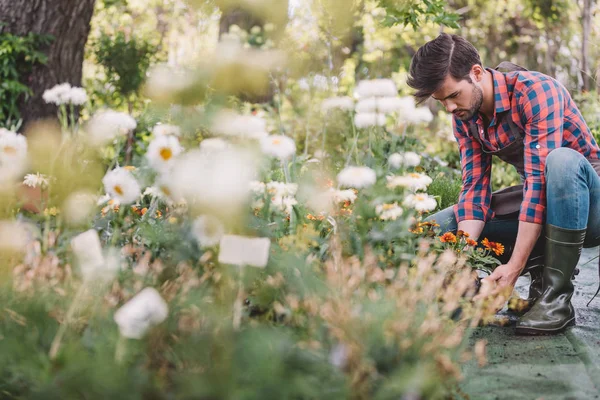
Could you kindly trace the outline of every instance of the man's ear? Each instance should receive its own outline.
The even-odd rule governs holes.
[[[475,82],[481,82],[484,76],[485,71],[481,65],[476,64],[472,66],[470,73],[471,79]]]

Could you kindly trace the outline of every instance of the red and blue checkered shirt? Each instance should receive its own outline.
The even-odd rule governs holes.
[[[463,185],[458,204],[454,208],[457,221],[470,220],[478,220],[489,221],[494,215],[490,207],[491,197],[491,177],[492,155],[482,151],[480,143],[469,134],[468,125],[476,122],[481,140],[487,151],[496,151],[504,148],[517,139],[513,134],[507,121],[496,126],[496,114],[509,110],[513,121],[524,133],[524,198],[520,209],[519,220],[539,224],[544,224],[546,203],[544,170],[546,157],[555,148],[568,147],[578,151],[590,160],[599,158],[600,150],[581,114],[565,87],[553,78],[538,72],[522,71],[503,73],[487,68],[492,74],[494,84],[495,112],[486,133],[481,115],[477,114],[468,122],[453,118],[454,134],[459,146],[462,170]]]

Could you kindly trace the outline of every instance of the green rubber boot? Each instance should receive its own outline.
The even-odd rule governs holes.
[[[575,313],[571,301],[574,289],[571,279],[580,257],[586,230],[576,230],[560,228],[549,224],[546,227],[546,240],[545,263],[543,273],[543,293],[531,309],[516,324],[516,334],[534,335],[559,333],[566,327],[575,323]]]

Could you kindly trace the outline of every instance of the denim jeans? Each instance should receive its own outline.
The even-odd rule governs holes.
[[[586,236],[585,247],[592,247],[600,244],[600,178],[590,163],[581,153],[569,148],[559,148],[550,152],[546,160],[545,174],[546,186],[546,223],[562,228],[575,230],[586,229]],[[505,254],[499,258],[503,262],[507,262],[512,253],[518,230],[518,212],[512,215],[495,217],[486,223],[479,239],[487,238],[491,241],[503,243],[505,247]],[[435,220],[440,226],[442,232],[456,232],[458,225],[454,214],[453,207],[449,207],[430,216],[426,220]],[[532,254],[543,250],[545,236],[543,230]]]

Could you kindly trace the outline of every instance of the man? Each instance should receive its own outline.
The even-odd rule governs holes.
[[[511,72],[505,72],[483,67],[479,54],[470,42],[457,35],[442,34],[417,50],[410,67],[408,85],[416,90],[415,97],[421,102],[431,97],[439,101],[453,116],[453,128],[460,152],[463,184],[458,204],[429,217],[440,223],[445,231],[463,230],[474,240],[486,238],[505,243],[506,249],[513,249],[487,279],[499,289],[512,289],[521,273],[532,272],[530,299],[536,303],[517,323],[516,332],[520,334],[551,334],[559,332],[575,322],[575,313],[570,301],[574,290],[571,280],[583,246],[600,245],[600,150],[565,86],[548,76],[507,63]],[[491,196],[491,155],[496,155],[515,166],[523,181],[523,190]],[[502,198],[514,198],[515,193],[518,197],[514,212],[505,212],[510,206]]]

